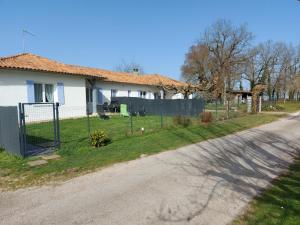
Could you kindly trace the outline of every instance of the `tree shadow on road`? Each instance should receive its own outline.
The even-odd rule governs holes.
[[[248,199],[256,195],[272,180],[283,172],[287,170],[291,162],[299,153],[300,146],[296,141],[275,133],[256,129],[252,129],[243,132],[230,135],[224,138],[215,139],[195,144],[191,151],[179,150],[176,154],[177,158],[176,162],[167,162],[162,160],[164,163],[169,164],[181,170],[185,176],[190,177],[199,178],[199,184],[186,184],[191,185],[196,189],[190,196],[188,203],[179,204],[175,207],[170,207],[166,201],[162,203],[156,214],[159,221],[172,223],[181,222],[187,222],[202,214],[209,205],[212,199],[218,197],[222,197],[222,191],[229,190],[237,196],[239,201],[248,202]],[[211,132],[215,132],[212,128]]]

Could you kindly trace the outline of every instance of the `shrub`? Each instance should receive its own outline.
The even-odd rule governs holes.
[[[110,143],[111,141],[111,140],[105,132],[101,130],[98,130],[94,132],[91,135],[91,145],[94,147],[98,147],[96,148],[103,146],[104,146]]]
[[[266,106],[262,106],[262,111],[283,111],[284,109],[285,108],[279,105],[264,105]]]
[[[0,153],[5,151],[4,150],[4,149],[1,145],[0,147]]]
[[[202,115],[202,122],[208,123],[212,122],[213,117],[211,112],[203,112]]]
[[[178,125],[186,127],[190,126],[192,122],[191,119],[184,116],[179,115],[174,117],[173,118],[173,123],[176,125]]]

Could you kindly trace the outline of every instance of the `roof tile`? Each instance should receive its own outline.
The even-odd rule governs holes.
[[[29,53],[24,53],[16,55],[5,57],[0,58],[0,69],[18,69],[36,71],[40,71],[54,73],[59,73],[73,75],[85,76],[98,78],[107,81],[123,83],[137,84],[146,85],[158,86],[163,85],[169,85],[182,86],[187,84],[158,74],[138,75],[130,73],[116,72],[100,69],[73,65],[61,63],[50,59]]]

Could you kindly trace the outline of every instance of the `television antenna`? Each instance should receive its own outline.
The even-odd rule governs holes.
[[[22,31],[22,41],[23,49],[23,53],[25,53],[25,36],[28,35],[35,37],[36,35],[24,29]]]

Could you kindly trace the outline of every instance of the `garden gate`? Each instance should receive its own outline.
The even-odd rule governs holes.
[[[19,103],[20,132],[20,136],[21,152],[24,157],[36,155],[49,152],[56,148],[60,147],[60,139],[59,116],[59,103]]]

